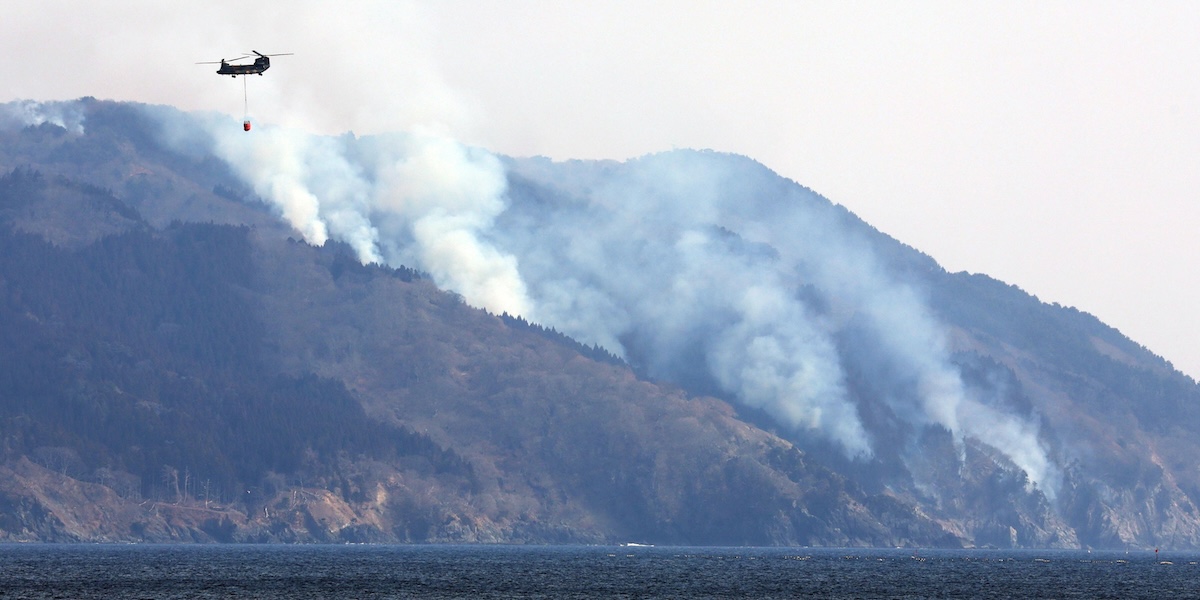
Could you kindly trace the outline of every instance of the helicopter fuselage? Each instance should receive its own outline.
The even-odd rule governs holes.
[[[270,62],[268,57],[260,57],[250,64],[238,65],[232,65],[222,61],[219,68],[216,72],[221,75],[230,75],[234,77],[240,75],[261,74],[270,67]]]

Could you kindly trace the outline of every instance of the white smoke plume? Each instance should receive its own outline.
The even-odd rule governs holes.
[[[46,123],[56,125],[76,134],[83,134],[84,115],[77,102],[70,102],[19,100],[0,105],[0,130],[40,125]]]
[[[957,437],[976,437],[1005,453],[1050,497],[1060,476],[1039,441],[1036,424],[971,396],[951,360],[943,330],[914,289],[888,275],[857,221],[838,206],[748,160],[714,153],[673,152],[623,163],[553,163],[537,159],[508,161],[435,134],[321,137],[267,127],[246,135],[226,120],[209,119],[204,126],[214,151],[311,244],[337,238],[353,247],[362,261],[419,268],[475,306],[526,317],[589,343],[600,344],[659,377],[699,380],[764,411],[791,430],[832,440],[850,457],[870,458],[876,449],[848,385],[848,368],[856,359],[839,349],[839,336],[852,322],[911,392],[890,394],[883,399],[899,417],[917,426],[939,424]]]
[[[514,256],[493,245],[485,236],[504,207],[505,172],[498,158],[436,134],[390,135],[359,139],[349,134],[338,137],[317,136],[271,126],[258,128],[250,135],[230,126],[228,119],[213,117],[204,122],[214,152],[225,161],[307,241],[318,246],[332,238],[348,243],[363,262],[413,266],[429,272],[438,285],[461,294],[467,302],[498,313],[527,314],[531,306]]]
[[[526,229],[507,228],[500,236],[519,257],[536,306],[535,317],[583,340],[634,352],[657,376],[677,375],[685,358],[699,353],[712,378],[726,392],[767,411],[784,424],[830,437],[852,456],[870,457],[875,448],[846,389],[846,364],[859,359],[838,351],[838,334],[851,319],[866,324],[877,352],[885,356],[900,380],[913,382],[916,394],[896,394],[885,398],[897,415],[917,425],[939,424],[961,438],[974,437],[1003,451],[1052,497],[1060,476],[1039,442],[1037,427],[1024,418],[1001,411],[971,396],[951,360],[943,330],[913,289],[889,276],[851,217],[812,192],[776,176],[752,161],[711,153],[679,152],[643,158],[625,165],[619,174],[591,180],[587,172],[573,174],[586,182],[559,192],[577,200],[537,206],[512,224],[526,223]],[[519,163],[519,174],[541,182],[551,179],[527,163]],[[810,289],[807,303],[800,289]]]

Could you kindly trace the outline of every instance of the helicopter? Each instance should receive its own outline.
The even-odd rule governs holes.
[[[257,51],[251,52],[258,57],[251,64],[230,64],[231,61],[236,61],[251,57],[249,54],[233,59],[222,59],[218,61],[199,62],[195,64],[221,64],[216,73],[222,75],[229,75],[235,78],[240,75],[257,74],[261,76],[270,66],[270,57],[292,55],[292,53],[269,54],[263,54]]]
[[[265,54],[256,51],[251,52],[258,57],[251,64],[230,64],[230,60],[237,61],[251,57],[247,54],[234,59],[223,59],[219,61],[199,62],[195,64],[221,64],[216,73],[223,75],[229,75],[236,79],[240,75],[261,74],[270,67],[270,57],[291,55],[293,53]],[[245,79],[243,79],[244,107],[246,114],[243,124],[244,131],[248,132],[252,129],[248,113],[248,97],[245,86]]]

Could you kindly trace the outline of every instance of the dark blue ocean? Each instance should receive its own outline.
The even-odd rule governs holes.
[[[372,598],[547,598],[680,598],[1200,598],[1200,553],[977,550],[883,550],[837,549],[487,546],[190,546],[130,545],[13,545],[0,545],[0,598],[121,598],[125,599],[288,598],[353,599]]]

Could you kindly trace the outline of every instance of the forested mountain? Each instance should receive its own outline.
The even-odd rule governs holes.
[[[1039,300],[987,276],[946,272],[928,257],[877,231],[846,210],[742,157],[683,150],[620,163],[507,158],[420,136],[318,137],[267,128],[237,137],[224,133],[220,117],[84,98],[64,103],[12,103],[0,111],[0,539],[56,541],[403,541],[976,546],[1194,546],[1200,543],[1200,476],[1193,464],[1200,428],[1194,409],[1200,388],[1160,358],[1089,315]]]

